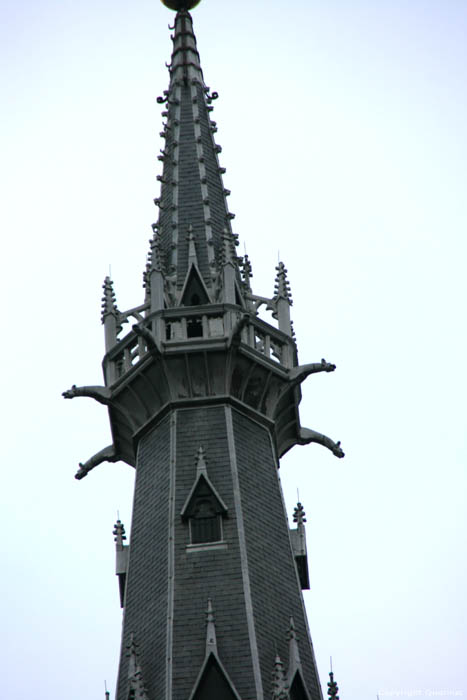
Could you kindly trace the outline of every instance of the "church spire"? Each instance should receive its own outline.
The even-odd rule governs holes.
[[[105,280],[103,318],[106,335],[104,386],[72,386],[63,397],[90,397],[107,407],[113,441],[79,466],[80,479],[103,461],[124,461],[136,468],[131,545],[125,545],[122,522],[115,524],[116,566],[124,615],[116,700],[205,700],[210,697],[288,700],[323,700],[300,588],[308,588],[303,507],[296,506],[296,529],[289,532],[278,473],[278,459],[296,444],[320,443],[342,457],[340,444],[299,423],[300,384],[310,375],[336,369],[325,360],[300,365],[290,326],[291,298],[284,265],[278,264],[274,296],[256,296],[250,286],[251,266],[246,255],[241,276],[226,198],[210,114],[214,97],[204,82],[189,10],[197,0],[163,0],[176,11],[169,88],[158,101],[165,105],[160,198],[154,200],[159,209],[146,270],[144,302],[125,311],[118,310],[110,278]],[[261,306],[277,317],[279,328],[259,316]],[[284,630],[289,629],[288,671],[283,667],[287,652]],[[131,321],[131,331],[117,338],[119,327]],[[256,527],[261,513],[262,527]]]
[[[163,175],[159,177],[161,184],[161,195],[154,201],[159,209],[158,228],[162,256],[167,262],[167,283],[180,292],[195,259],[204,284],[211,292],[211,301],[215,301],[213,291],[222,285],[222,263],[224,251],[224,230],[231,234],[230,220],[234,217],[228,210],[226,198],[229,193],[223,186],[222,177],[223,169],[219,166],[218,155],[222,149],[213,141],[217,125],[211,120],[212,102],[219,96],[205,85],[191,17],[187,9],[179,9],[197,3],[165,2],[170,8],[178,10],[175,18],[172,55],[169,68],[170,85],[158,102],[165,105],[163,116],[166,120],[161,134],[165,143],[158,160],[163,161]],[[237,257],[233,256],[234,271],[238,274]]]

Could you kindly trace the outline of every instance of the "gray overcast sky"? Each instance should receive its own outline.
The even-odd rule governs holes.
[[[301,362],[328,359],[339,366],[335,374],[310,377],[303,391],[302,423],[341,440],[347,457],[339,461],[319,446],[297,448],[282,461],[281,476],[290,513],[298,490],[307,512],[311,591],[304,594],[323,685],[327,682],[330,654],[343,700],[391,696],[467,694],[466,645],[466,362],[465,299],[467,141],[467,3],[463,0],[309,0],[229,3],[204,0],[193,14],[206,83],[221,94],[214,111],[236,229],[253,263],[255,293],[271,295],[278,252],[288,267],[294,299],[293,313]],[[168,85],[164,62],[170,58],[169,24],[174,16],[156,0],[4,1],[1,10],[2,149],[1,188],[3,337],[2,344],[2,513],[1,640],[2,694],[10,700],[80,700],[103,697],[104,678],[114,694],[121,623],[112,531],[117,509],[129,530],[133,473],[125,464],[103,465],[81,483],[72,479],[77,465],[110,441],[105,409],[85,399],[64,403],[59,394],[72,384],[100,384],[103,334],[99,318],[102,281],[111,264],[120,308],[132,307],[144,299],[141,284],[158,187],[161,111],[155,99]]]

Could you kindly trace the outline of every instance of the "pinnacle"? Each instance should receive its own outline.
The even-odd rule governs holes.
[[[138,659],[139,654],[137,649],[138,645],[135,640],[134,634],[131,633],[129,644],[127,646],[127,656],[129,657],[128,676],[128,683],[129,697],[133,700],[148,700],[145,686],[143,681],[141,668]]]
[[[297,505],[294,510],[293,517],[293,521],[294,523],[298,523],[300,525],[304,524],[306,522],[305,511],[301,502],[298,502]]]
[[[287,270],[285,267],[283,262],[279,262],[276,268],[275,291],[275,298],[276,300],[280,298],[286,299],[292,306],[292,298],[290,289],[290,285],[288,281],[287,274]]]
[[[330,699],[331,700],[339,700],[338,691],[338,685],[334,680],[334,675],[332,671],[329,673],[330,681],[327,685],[328,685],[328,689],[327,693]]]
[[[290,622],[287,636],[289,640],[289,679],[297,669],[301,669],[300,653],[299,652],[298,639],[295,626],[294,618],[290,616]]]
[[[288,684],[287,683],[283,664],[279,654],[276,654],[273,673],[272,674],[272,694],[273,700],[289,700]]]
[[[164,272],[164,268],[162,258],[161,250],[160,237],[157,228],[155,228],[153,236],[149,241],[150,249],[148,253],[146,271],[149,275],[153,271]]]
[[[292,639],[297,640],[296,628],[295,627],[294,619],[291,615],[290,619],[288,632],[288,636],[289,640]]]
[[[243,283],[245,287],[248,291],[251,291],[251,285],[250,280],[253,275],[251,262],[248,255],[247,256],[246,252],[243,258],[242,271],[242,275]]]
[[[223,243],[221,257],[221,265],[231,264],[236,265],[237,259],[235,247],[238,245],[238,241],[236,235],[229,231],[227,227],[224,227],[222,234],[222,241]]]
[[[217,654],[217,645],[216,636],[215,621],[211,599],[208,599],[208,605],[206,615],[207,628],[206,631],[206,653],[213,651]]]
[[[188,228],[188,232],[186,238],[188,242],[188,265],[191,266],[191,264],[198,264],[198,262],[196,250],[195,237],[193,233],[193,226],[190,224]]]
[[[197,474],[206,474],[207,472],[207,467],[204,456],[204,451],[202,447],[200,446],[197,453],[196,460]]]
[[[123,541],[126,540],[125,528],[122,522],[118,519],[115,524],[113,532],[114,538],[115,543],[119,546],[123,546]]]
[[[102,307],[101,320],[103,324],[107,314],[112,314],[117,317],[119,316],[119,313],[116,302],[116,296],[113,287],[113,282],[109,276],[105,276],[104,282],[102,286],[104,291],[102,299]]]

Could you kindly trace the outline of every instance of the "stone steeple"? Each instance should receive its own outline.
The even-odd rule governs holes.
[[[215,142],[216,123],[211,119],[212,103],[218,95],[205,85],[190,14],[184,9],[176,14],[173,37],[173,50],[169,69],[170,77],[169,87],[158,100],[164,107],[163,116],[165,120],[161,134],[165,144],[158,159],[163,162],[160,197],[155,200],[160,215],[155,225],[166,270],[166,282],[173,294],[172,300],[177,303],[191,265],[195,265],[205,284],[211,301],[218,301],[218,288],[216,282],[221,272],[221,259],[223,255],[225,234],[232,239],[231,222],[232,216],[227,207],[228,190],[224,188],[222,177],[224,170],[219,163],[218,155],[222,149]],[[232,264],[238,277],[238,265],[236,256],[232,255]]]
[[[214,133],[210,104],[216,96],[204,83],[195,37],[187,0],[163,0],[176,11],[169,87],[160,99],[165,120],[159,212],[144,273],[144,300],[126,311],[118,310],[111,280],[105,279],[102,321],[105,329],[104,386],[72,386],[63,397],[90,397],[107,407],[113,442],[81,464],[75,477],[82,479],[99,464],[121,460],[136,468],[134,507],[130,543],[124,544],[124,528],[119,519],[115,526],[116,566],[124,615],[116,700],[264,700],[270,696],[287,700],[323,700],[301,590],[309,586],[303,507],[299,503],[295,513],[296,529],[289,530],[278,476],[279,458],[294,446],[317,442],[342,458],[341,444],[299,422],[300,384],[313,373],[334,371],[335,365],[324,360],[300,365],[290,318],[291,294],[284,264],[278,263],[274,292],[268,297],[253,293],[250,260],[236,256],[237,237],[232,231]],[[258,316],[261,306],[271,311],[278,325],[271,325]],[[130,322],[129,331],[122,336],[123,324]]]

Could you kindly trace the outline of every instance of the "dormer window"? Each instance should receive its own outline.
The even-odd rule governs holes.
[[[222,520],[227,514],[227,508],[209,478],[202,448],[200,448],[197,457],[197,472],[195,481],[181,512],[181,518],[188,524],[189,538],[188,547],[208,545],[222,542],[223,536]]]

